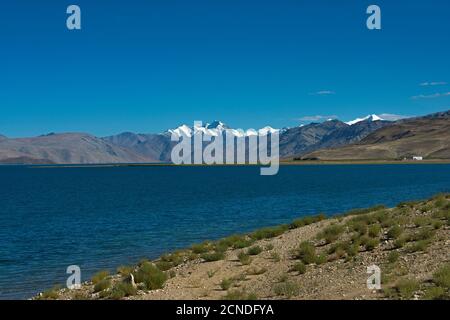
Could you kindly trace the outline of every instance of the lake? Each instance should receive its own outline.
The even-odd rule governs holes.
[[[402,201],[426,198],[440,192],[450,192],[450,164],[394,165],[283,165],[276,176],[260,176],[258,166],[177,167],[173,166],[99,167],[72,167],[0,166],[0,299],[27,298],[56,284],[65,284],[67,265],[80,265],[83,280],[89,279],[92,274],[101,269],[115,270],[118,265],[137,263],[142,257],[155,258],[163,253],[207,239],[215,239],[235,233],[250,231],[259,227],[289,222],[297,217],[323,212],[332,215],[351,209],[382,204],[393,206]]]

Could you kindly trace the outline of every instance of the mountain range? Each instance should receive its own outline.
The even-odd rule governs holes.
[[[354,160],[405,159],[410,159],[415,156],[431,159],[450,159],[450,111],[436,113],[422,117],[400,120],[388,126],[386,126],[369,134],[358,142],[337,148],[331,148],[318,150],[303,156],[302,159],[335,160]]]
[[[220,121],[190,127],[185,125],[159,133],[150,133],[144,134],[127,132],[105,137],[98,137],[85,133],[55,133],[29,138],[10,138],[0,135],[0,163],[71,164],[136,163],[170,162],[170,155],[175,142],[171,141],[171,134],[188,135],[201,131],[205,135],[216,136],[223,133],[227,130],[237,137],[246,137],[260,133],[271,133],[278,131],[280,135],[280,157],[286,159],[368,159],[408,157],[412,155],[422,155],[426,157],[450,158],[449,146],[450,120],[449,111],[421,117],[394,121],[385,121],[376,114],[346,122],[334,119],[319,123],[312,123],[291,128],[275,129],[268,126],[258,130],[241,131],[233,129]]]

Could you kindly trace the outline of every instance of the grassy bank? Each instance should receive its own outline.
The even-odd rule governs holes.
[[[449,299],[450,275],[449,250],[450,195],[442,194],[424,201],[402,203],[393,209],[382,206],[354,210],[331,218],[321,215],[299,218],[288,224],[263,228],[247,234],[234,235],[215,241],[207,241],[164,255],[154,261],[144,260],[133,266],[120,266],[114,275],[102,270],[78,290],[54,288],[39,295],[36,299]],[[382,290],[368,290],[366,284],[368,266],[375,264],[381,268]]]

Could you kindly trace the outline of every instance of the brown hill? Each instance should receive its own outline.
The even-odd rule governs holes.
[[[421,156],[425,159],[450,159],[450,111],[446,111],[418,118],[409,119],[397,122],[382,128],[372,133],[357,143],[337,148],[319,150],[308,154],[302,157],[302,159],[336,160],[371,160],[412,158],[414,156]]]
[[[151,162],[152,159],[137,154],[132,151],[120,147],[88,134],[82,133],[63,133],[61,134],[50,134],[42,136],[30,138],[6,139],[8,138],[0,139],[0,163],[33,163],[40,164],[44,163],[73,164],[115,163],[126,163]]]

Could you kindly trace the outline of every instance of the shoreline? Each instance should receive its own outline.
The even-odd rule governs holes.
[[[119,267],[116,274],[111,275],[105,271],[97,273],[91,280],[83,283],[81,290],[52,289],[40,294],[32,299],[243,299],[339,299],[368,299],[403,298],[397,288],[403,280],[414,281],[421,298],[426,298],[429,280],[441,268],[449,263],[450,250],[449,245],[450,194],[441,194],[427,200],[402,203],[393,208],[379,206],[363,209],[355,209],[339,215],[326,217],[322,215],[308,216],[297,219],[288,224],[262,228],[246,234],[234,235],[214,241],[208,241],[166,254],[154,260],[144,260],[136,265]],[[385,290],[368,291],[364,289],[366,275],[365,267],[373,263],[381,265],[392,278]],[[327,286],[331,277],[339,277],[342,268],[351,275]],[[403,270],[401,274],[396,274],[397,269]],[[302,246],[309,249],[302,253]],[[396,252],[395,263],[393,256],[392,252]],[[395,231],[398,225],[401,231]]]
[[[172,167],[236,167],[259,166],[264,167],[264,165],[256,164],[215,164],[211,165],[201,164],[185,164],[177,165],[170,163],[120,163],[116,164],[112,163],[106,164],[30,164],[0,164],[0,166],[24,166],[32,168],[79,168],[124,167],[151,167],[155,166]],[[419,161],[415,160],[286,160],[280,161],[279,165],[284,166],[299,165],[297,166],[308,165],[422,165],[433,164],[446,165],[450,164],[450,160],[442,159],[444,160],[423,160]]]

